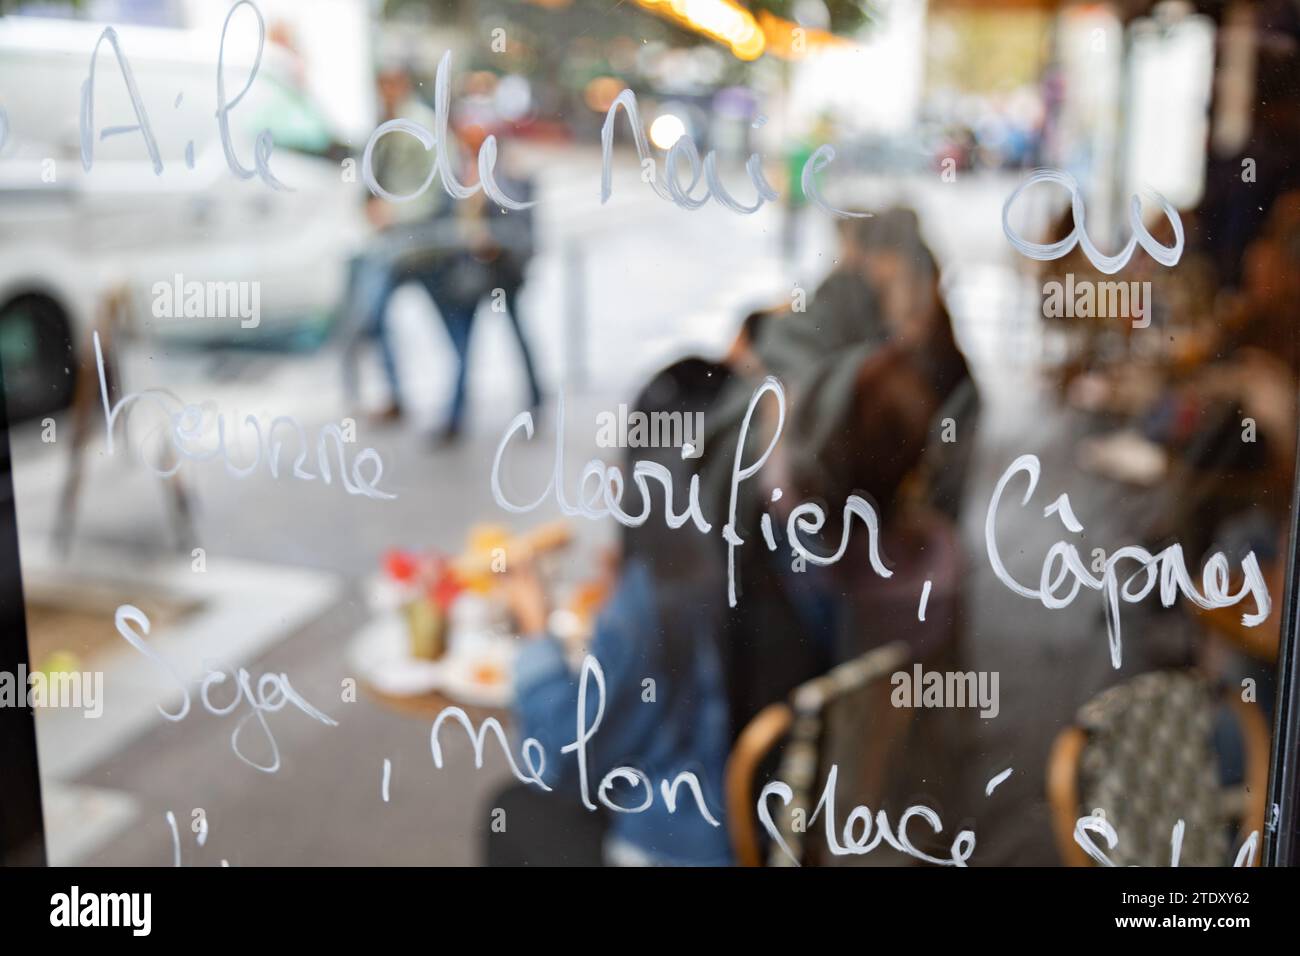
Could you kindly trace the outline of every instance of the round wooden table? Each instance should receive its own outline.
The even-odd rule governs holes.
[[[504,725],[510,721],[511,708],[486,706],[464,703],[438,690],[411,696],[388,694],[362,680],[367,693],[381,705],[398,713],[415,718],[432,721],[448,707],[459,707],[464,711],[471,722],[477,726],[488,718],[494,718]]]

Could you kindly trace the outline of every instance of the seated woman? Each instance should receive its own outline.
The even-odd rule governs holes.
[[[487,860],[490,865],[623,864],[728,865],[731,855],[721,807],[723,772],[731,741],[718,645],[717,613],[726,593],[709,550],[681,537],[693,532],[668,528],[653,519],[641,527],[624,529],[622,561],[614,591],[598,619],[588,652],[599,662],[604,678],[604,709],[598,729],[584,749],[591,792],[608,771],[621,765],[638,767],[651,781],[672,780],[682,771],[694,772],[713,823],[706,819],[684,786],[672,813],[658,791],[646,811],[613,814],[588,810],[581,804],[576,756],[559,752],[574,739],[579,682],[558,639],[546,633],[546,597],[532,569],[512,569],[506,590],[519,627],[528,642],[518,657],[515,674],[516,714],[520,735],[538,738],[549,758],[543,775],[552,793],[530,785],[515,786],[497,797],[494,805],[506,810],[507,830],[487,835]],[[707,408],[728,373],[725,367],[695,358],[674,364],[651,381],[635,405],[640,412],[686,412]],[[637,448],[636,459],[653,459],[677,474],[685,467],[678,448]],[[626,507],[631,514],[640,510],[637,487],[629,482]],[[590,689],[587,696],[587,727],[595,722],[596,701]],[[640,802],[619,787],[610,794],[613,802]]]
[[[866,534],[851,535],[844,559],[826,568],[790,558],[788,550],[744,549],[737,556],[742,593],[738,606],[727,614],[722,644],[730,710],[736,734],[766,705],[785,698],[801,683],[882,644],[905,641],[914,660],[931,670],[960,670],[964,555],[957,529],[978,416],[978,396],[939,293],[939,271],[911,211],[893,210],[854,224],[854,266],[870,287],[870,296],[814,298],[807,313],[773,316],[762,328],[755,349],[765,371],[774,371],[787,387],[789,409],[781,443],[754,481],[747,483],[738,516],[741,537],[757,536],[760,515],[770,513],[779,544],[792,506],[807,500],[839,502],[854,493],[870,501],[880,518],[880,552],[894,574],[886,579],[872,570]],[[886,805],[901,811],[907,796],[941,808],[964,790],[956,724],[969,714],[938,710],[918,712],[900,740],[872,734],[864,728],[849,746],[862,757],[902,752],[905,759],[890,757]],[[832,506],[815,550],[830,554],[842,535],[841,516]],[[736,438],[709,435],[713,448],[734,446]],[[856,793],[846,784],[843,796],[876,800],[881,794]],[[749,382],[732,386],[748,394]]]
[[[812,374],[802,373],[792,381],[792,412],[799,441],[790,467],[796,483],[807,493],[839,495],[856,488],[870,493],[888,518],[898,495],[906,493],[954,519],[957,513],[978,413],[978,396],[965,359],[955,344],[951,321],[940,294],[938,266],[922,236],[915,212],[894,208],[867,220],[855,221],[857,265],[874,291],[874,301],[861,307],[876,310],[875,322],[884,330],[884,340],[876,344],[864,333],[867,350],[846,362],[833,350],[810,362]],[[941,435],[944,419],[951,419],[951,437]]]
[[[853,492],[869,499],[881,517],[883,552],[898,573],[885,582],[857,550],[866,536],[853,537],[847,557],[830,569],[794,567],[757,548],[740,554],[742,584],[753,587],[753,606],[737,608],[740,631],[771,628],[803,634],[814,674],[872,645],[901,635],[895,627],[883,627],[880,602],[906,596],[911,629],[923,631],[927,641],[946,633],[935,625],[935,617],[953,617],[943,605],[956,599],[959,557],[955,531],[978,420],[978,395],[939,292],[939,270],[911,210],[895,209],[853,223],[851,250],[842,261],[871,292],[858,298],[818,293],[806,314],[773,315],[763,325],[753,349],[760,365],[730,387],[728,409],[747,401],[757,377],[770,372],[785,384],[789,398],[785,436],[757,480],[745,486],[737,520],[742,538],[757,535],[760,514],[769,511],[779,532],[794,504],[811,498],[837,503]],[[787,691],[799,674],[789,670],[774,676],[760,658],[754,666],[751,700],[737,701],[736,718],[742,721]],[[729,461],[704,462],[703,482],[715,501],[729,494]],[[925,578],[934,576],[935,615],[928,627],[916,628],[916,601]],[[714,414],[707,439],[713,448],[735,446],[734,422]],[[841,532],[832,508],[823,539],[836,542]],[[862,613],[846,614],[846,595],[861,593]],[[761,440],[750,433],[752,459]],[[854,623],[875,620],[866,630]]]

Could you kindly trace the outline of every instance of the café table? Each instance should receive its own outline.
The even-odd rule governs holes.
[[[504,723],[509,719],[511,711],[508,691],[466,695],[446,680],[446,661],[423,661],[405,654],[406,624],[399,611],[383,611],[376,614],[352,637],[347,646],[347,656],[368,696],[387,709],[413,718],[433,720],[448,707],[460,707],[476,726],[491,716]]]

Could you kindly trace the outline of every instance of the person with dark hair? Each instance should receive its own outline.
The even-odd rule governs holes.
[[[505,807],[510,821],[506,832],[487,834],[486,859],[492,865],[579,863],[725,865],[731,861],[729,838],[722,821],[723,772],[731,741],[718,638],[717,616],[726,593],[711,550],[681,539],[691,528],[671,529],[654,517],[639,527],[625,528],[617,584],[597,622],[588,652],[601,665],[605,709],[585,755],[591,799],[604,774],[621,765],[635,767],[656,783],[690,771],[698,781],[707,819],[688,786],[681,787],[674,812],[652,783],[652,803],[643,811],[612,814],[586,809],[580,801],[576,757],[560,750],[574,739],[579,683],[557,638],[546,634],[547,604],[540,582],[530,568],[513,568],[507,582],[508,600],[527,643],[518,656],[515,673],[515,712],[521,736],[539,739],[549,759],[543,776],[553,793],[531,785],[516,785],[494,799],[494,806]],[[645,414],[706,411],[730,376],[725,366],[688,358],[659,373],[645,388],[634,405]],[[635,458],[655,461],[684,483],[686,466],[679,448],[640,448]],[[631,514],[642,508],[637,483],[628,481],[623,507]],[[642,802],[642,795],[619,785],[608,798],[622,804]],[[589,727],[596,722],[594,691],[588,690],[586,720]]]
[[[743,450],[735,450],[745,409],[762,375],[771,374],[783,383],[787,397],[786,421],[780,442],[763,470],[739,489],[735,532],[746,541],[758,539],[761,514],[769,512],[779,533],[794,502],[820,499],[828,514],[820,550],[829,554],[840,535],[841,503],[852,493],[870,501],[880,515],[885,559],[918,556],[907,575],[895,574],[894,586],[924,568],[919,555],[927,549],[945,578],[936,579],[934,601],[939,605],[947,582],[956,590],[956,536],[950,525],[960,507],[978,407],[977,396],[939,293],[937,264],[924,241],[914,212],[899,209],[844,222],[841,263],[818,291],[806,313],[789,312],[767,318],[753,347],[758,367],[730,384],[706,426],[706,444],[713,453],[700,466],[706,514],[725,514],[734,455],[754,461],[771,435],[774,400],[764,399]],[[785,698],[794,687],[864,649],[902,634],[881,609],[878,581],[860,548],[861,535],[852,538],[847,556],[831,568],[793,567],[789,549],[743,548],[736,551],[738,605],[725,613],[724,664],[734,734],[766,705]],[[943,442],[938,427],[952,417],[962,440]],[[911,620],[915,622],[915,596],[911,596]],[[931,626],[929,634],[950,633]]]
[[[893,459],[903,470],[875,481],[859,475],[859,485],[879,496],[881,505],[888,504],[910,472],[918,477],[909,490],[924,496],[926,504],[950,518],[957,518],[978,416],[978,396],[965,358],[957,347],[950,318],[939,290],[939,266],[922,236],[915,212],[895,208],[870,221],[860,236],[861,266],[875,289],[887,341],[860,369],[856,382],[858,458],[877,462],[887,459],[877,450],[893,447],[901,451],[912,442],[911,454],[895,454]],[[942,441],[937,428],[946,418],[962,433],[962,440]],[[861,454],[863,444],[877,452],[868,457]],[[891,415],[902,416],[891,427],[887,424]]]

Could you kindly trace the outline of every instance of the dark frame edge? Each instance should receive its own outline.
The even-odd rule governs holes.
[[[1297,814],[1297,803],[1300,799],[1300,642],[1297,637],[1300,630],[1300,452],[1298,450],[1289,525],[1289,545],[1277,667],[1278,671],[1267,806],[1265,820],[1263,863],[1268,866],[1295,866],[1300,848],[1300,818]]]
[[[0,866],[45,866],[47,862],[34,710],[26,702],[26,688],[16,688],[21,696],[13,706],[0,706]],[[13,675],[29,672],[30,662],[18,537],[18,531],[9,428],[3,374],[0,369],[0,671]]]

